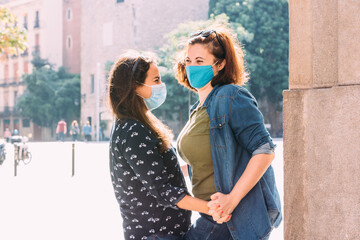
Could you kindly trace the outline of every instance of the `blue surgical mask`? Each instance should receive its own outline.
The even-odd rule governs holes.
[[[162,105],[165,101],[167,93],[167,91],[165,83],[163,83],[155,85],[148,85],[141,83],[141,84],[146,86],[151,87],[152,92],[150,97],[148,98],[143,98],[146,105],[149,110],[152,110],[157,108]]]
[[[187,77],[191,86],[197,89],[199,89],[203,87],[211,81],[214,76],[213,69],[213,65],[214,65],[218,62],[216,62],[212,65],[198,66],[186,66],[185,68],[187,75]]]

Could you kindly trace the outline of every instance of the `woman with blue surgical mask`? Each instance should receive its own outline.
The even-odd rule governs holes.
[[[179,135],[177,142],[178,153],[189,166],[193,196],[208,202],[212,218],[200,212],[201,216],[185,235],[185,239],[230,239],[247,240],[268,239],[272,229],[278,226],[281,221],[281,208],[279,195],[276,187],[273,169],[270,164],[274,158],[274,145],[270,136],[264,125],[263,117],[257,106],[256,99],[242,86],[248,79],[244,66],[243,53],[236,39],[236,35],[226,28],[202,30],[191,35],[176,66],[176,76],[179,83],[197,93],[199,98],[198,102],[191,108],[189,120]]]
[[[166,86],[162,82],[156,62],[150,57],[135,55],[125,54],[113,65],[108,81],[108,101],[115,118],[111,133],[110,148],[110,168],[112,182],[116,198],[119,204],[123,222],[124,239],[177,239],[182,237],[190,226],[191,209],[205,214],[209,212],[208,202],[191,196],[187,191],[183,175],[180,168],[175,151],[171,145],[173,136],[169,128],[165,125],[152,114],[151,110],[160,107],[166,97]]]

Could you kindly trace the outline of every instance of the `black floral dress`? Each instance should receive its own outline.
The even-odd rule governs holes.
[[[158,150],[161,143],[143,124],[135,120],[129,119],[125,120],[116,120],[112,129],[110,145],[110,166],[112,182],[123,220],[123,226],[125,239],[146,239],[147,237],[157,233],[179,236],[185,233],[190,226],[191,211],[180,209],[175,205],[187,194],[188,194],[185,183],[175,152],[173,148],[169,149],[160,155]]]

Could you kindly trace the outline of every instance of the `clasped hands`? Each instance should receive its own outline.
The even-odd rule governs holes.
[[[212,195],[211,196],[211,201],[208,202],[208,205],[209,209],[208,214],[212,216],[214,221],[218,222],[217,223],[221,224],[230,220],[232,215],[231,214],[239,202],[235,199],[229,194],[223,194],[218,192]]]

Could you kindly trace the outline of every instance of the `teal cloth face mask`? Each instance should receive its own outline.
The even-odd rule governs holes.
[[[218,62],[216,62],[212,65],[198,66],[186,66],[185,68],[187,76],[188,79],[191,86],[197,89],[199,89],[203,87],[211,81],[214,76],[213,69],[213,65],[214,65]]]
[[[148,98],[143,98],[146,105],[149,110],[153,110],[161,106],[165,101],[167,93],[167,91],[165,83],[163,83],[155,85],[151,85],[142,84],[141,82],[141,84],[146,86],[151,87],[152,92],[150,97]]]

